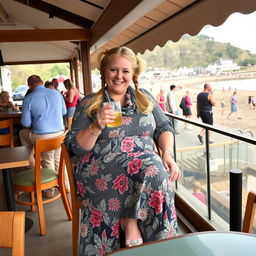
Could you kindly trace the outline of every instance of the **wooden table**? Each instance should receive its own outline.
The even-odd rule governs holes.
[[[18,147],[17,147],[0,148],[0,171],[2,168],[3,179],[5,187],[5,192],[7,205],[7,209],[10,211],[15,211],[16,209],[13,190],[12,187],[12,183],[11,172],[10,168],[13,168],[29,166],[30,162],[29,161],[29,157],[33,148],[30,146],[20,146]],[[32,219],[26,218],[26,222],[25,223],[26,227],[26,231],[27,231],[32,227],[33,223]]]
[[[141,246],[134,247],[122,249],[117,252],[113,252],[107,255],[120,256],[126,256],[130,255],[137,256],[154,256],[158,255],[167,256],[171,255],[176,256],[239,256],[243,255],[250,256],[255,256],[256,254],[255,250],[256,246],[256,236],[250,234],[235,232],[198,232],[162,241],[147,243]]]
[[[0,120],[13,119],[13,124],[19,124],[20,126],[21,122],[21,118],[22,112],[16,112],[12,113],[0,112]]]

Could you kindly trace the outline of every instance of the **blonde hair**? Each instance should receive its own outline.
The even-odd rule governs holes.
[[[65,87],[67,89],[69,89],[74,88],[74,84],[73,83],[70,79],[66,79],[66,81],[65,79],[63,83]]]
[[[101,77],[101,82],[102,88],[90,99],[89,106],[86,110],[86,114],[91,117],[93,113],[97,112],[97,111],[104,99],[104,92],[106,84],[105,79],[105,73],[109,63],[110,58],[114,55],[118,55],[127,58],[130,62],[132,66],[134,73],[132,78],[135,88],[135,96],[136,102],[135,100],[136,105],[140,112],[144,114],[152,111],[153,105],[151,101],[147,97],[144,93],[139,90],[139,86],[138,79],[139,75],[141,74],[143,69],[143,65],[142,61],[138,58],[132,50],[126,47],[116,47],[101,53],[97,56],[96,63],[100,71]]]
[[[0,94],[0,99],[1,99],[6,95],[10,96],[9,95],[9,92],[7,91],[2,91]]]

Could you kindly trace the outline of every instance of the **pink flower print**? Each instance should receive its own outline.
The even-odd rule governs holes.
[[[143,164],[143,160],[139,159],[134,159],[128,163],[128,170],[127,170],[130,175],[133,175],[138,173],[140,168]]]
[[[123,117],[123,123],[124,125],[128,125],[132,123],[132,117]]]
[[[96,161],[94,164],[93,163],[90,169],[90,174],[93,176],[97,175],[99,170],[99,165]]]
[[[120,200],[116,198],[111,198],[110,200],[109,198],[108,205],[109,209],[113,211],[118,211],[120,208]]]
[[[150,131],[145,131],[142,133],[142,137],[148,137],[150,135]]]
[[[96,187],[99,191],[104,191],[108,189],[107,183],[105,179],[99,178],[97,178],[95,183]]]
[[[163,208],[164,197],[164,193],[161,191],[154,191],[154,193],[152,193],[150,198],[149,205],[151,207],[155,209],[156,214],[160,214],[162,212]]]
[[[83,196],[85,195],[86,190],[84,186],[81,182],[77,181],[76,183],[77,185],[77,189],[80,195]]]
[[[117,222],[113,225],[112,230],[111,236],[113,236],[117,238],[119,238],[119,233],[120,227],[119,229],[120,225],[120,222],[119,221]]]
[[[138,157],[144,154],[145,153],[141,152],[138,151],[133,153],[128,153],[128,156]]]
[[[148,216],[148,212],[146,208],[141,208],[143,209],[139,209],[138,214],[138,218],[142,220],[143,221],[145,221],[146,220]]]
[[[82,238],[85,238],[87,236],[88,232],[88,226],[86,224],[82,223],[81,222],[80,229],[80,233]]]
[[[174,204],[171,208],[171,219],[172,217],[175,221],[177,219],[176,210]]]
[[[158,169],[156,166],[152,165],[153,166],[148,166],[145,170],[145,176],[148,177],[152,177],[156,176],[159,170]]]
[[[113,182],[115,184],[113,184],[112,188],[116,190],[118,189],[121,195],[122,193],[123,195],[124,191],[128,191],[128,178],[123,174],[119,175]]]
[[[116,130],[110,131],[108,135],[109,138],[112,138],[119,137],[120,134],[118,129]]]
[[[89,220],[93,227],[99,227],[101,223],[103,220],[102,216],[102,212],[101,211],[97,209],[93,209],[91,215],[90,219]]]
[[[84,156],[81,161],[83,164],[89,161],[90,155],[91,157],[92,152],[89,153],[85,155]]]
[[[97,254],[95,255],[102,256],[106,255],[106,251],[107,247],[105,244],[102,244],[102,248],[101,246],[100,250],[97,250]]]
[[[134,142],[133,138],[127,137],[129,138],[125,138],[121,143],[121,151],[124,152],[128,152],[126,153],[132,152],[135,145]]]
[[[167,211],[165,211],[163,216],[163,220],[167,220],[168,218],[168,216]]]
[[[105,229],[102,233],[101,238],[102,236],[102,240],[103,239],[107,238],[106,230]]]

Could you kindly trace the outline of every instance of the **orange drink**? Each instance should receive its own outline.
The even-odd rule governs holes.
[[[112,107],[112,111],[114,112],[115,118],[114,122],[112,123],[107,124],[108,127],[114,127],[121,126],[123,123],[122,115],[121,106],[120,102],[104,102],[103,105],[111,105]]]

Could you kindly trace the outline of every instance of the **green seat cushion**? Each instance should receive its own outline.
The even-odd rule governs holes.
[[[13,177],[13,184],[15,185],[19,185],[28,186],[35,185],[35,173],[34,169],[27,169],[29,170],[25,170],[18,173]],[[41,184],[49,182],[57,178],[58,174],[55,170],[50,169],[46,168],[41,168]]]

